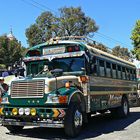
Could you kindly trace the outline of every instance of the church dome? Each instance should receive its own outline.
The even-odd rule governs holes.
[[[9,34],[8,33],[7,38],[10,38],[8,39],[13,40],[15,38],[12,32],[12,29]]]

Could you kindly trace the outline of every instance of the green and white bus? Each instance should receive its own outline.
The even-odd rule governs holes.
[[[29,49],[24,59],[24,61],[26,72],[25,77],[16,78],[9,84],[9,88],[3,93],[0,111],[3,126],[7,127],[8,130],[12,132],[16,132],[23,129],[24,126],[38,126],[43,127],[64,128],[65,133],[69,136],[73,137],[79,134],[82,128],[83,124],[87,122],[89,115],[109,111],[113,114],[119,117],[127,117],[129,113],[129,106],[135,101],[137,91],[136,72],[135,65],[130,62],[124,60],[90,46],[91,40],[84,37],[74,36],[68,37],[60,37],[52,39],[47,42],[40,44]]]
[[[137,77],[136,75],[137,78],[138,86],[138,97],[140,100],[140,68],[137,68],[136,73]]]

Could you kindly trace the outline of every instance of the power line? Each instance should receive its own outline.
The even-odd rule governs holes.
[[[110,41],[113,41],[123,45],[124,46],[128,46],[130,48],[132,47],[127,44],[113,38],[104,34],[99,32],[94,32],[98,34],[97,35],[101,37]]]
[[[34,3],[28,2],[26,0],[22,0],[23,2],[29,5],[36,7],[38,9],[39,9],[44,12],[45,10],[46,12],[46,8],[47,9],[52,12],[52,10],[54,14],[54,11],[56,14],[56,12],[49,8],[44,5],[37,2],[33,0],[30,0]],[[55,25],[59,28],[62,29],[59,25]],[[38,5],[40,6],[37,6]],[[41,7],[41,8],[40,9],[40,7]]]
[[[47,10],[55,14],[57,14],[57,12],[51,9],[45,5],[41,4],[40,3],[35,1],[36,0],[31,0],[30,2],[25,0],[20,0],[27,4],[35,7],[41,10],[42,11],[46,11]]]
[[[35,4],[25,0],[20,0],[27,4],[33,6],[42,11],[46,11],[47,10],[36,5]]]
[[[46,9],[47,9],[52,12],[56,14],[57,14],[57,12],[51,9],[45,5],[43,4],[39,4],[41,3],[34,1],[36,0],[31,0],[32,2]]]

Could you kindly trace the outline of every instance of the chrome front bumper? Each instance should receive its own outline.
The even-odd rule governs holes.
[[[64,124],[63,121],[56,121],[48,120],[44,121],[30,122],[23,122],[10,119],[5,119],[1,121],[2,125],[5,126],[10,125],[25,126],[37,126],[41,127],[56,128],[64,128]]]

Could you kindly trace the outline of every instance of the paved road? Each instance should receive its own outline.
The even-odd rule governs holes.
[[[87,127],[83,130],[80,136],[75,139],[77,139],[81,140],[82,139],[101,140],[140,140],[140,107],[134,107],[136,108],[132,108],[131,111],[130,116],[126,119],[114,119],[110,114],[94,116],[89,122]],[[67,135],[66,137],[63,130],[64,129],[50,129],[46,128],[30,127],[25,127],[22,132],[21,132],[18,134],[13,134],[9,133],[7,129],[2,126],[0,126],[0,140],[33,140],[56,139],[56,140],[63,139],[68,139]]]

